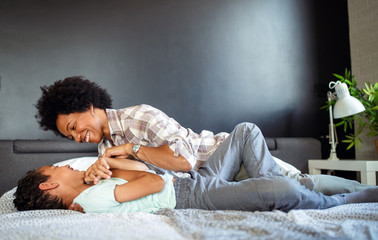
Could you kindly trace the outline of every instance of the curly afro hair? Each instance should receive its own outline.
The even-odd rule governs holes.
[[[45,209],[67,209],[67,207],[63,204],[62,200],[57,197],[47,193],[39,189],[39,184],[44,182],[48,180],[49,176],[42,173],[36,170],[29,170],[23,178],[19,180],[17,189],[14,194],[15,198],[13,202],[16,208],[20,211],[30,210]]]
[[[112,108],[112,101],[111,97],[106,90],[102,88],[97,84],[86,79],[80,76],[74,76],[59,80],[49,86],[41,86],[42,95],[35,106],[39,112],[35,116],[41,128],[45,130],[52,130],[56,135],[64,137],[57,128],[56,121],[59,114],[69,114],[77,112],[84,112],[90,109],[91,105],[95,108],[105,109],[108,108]]]

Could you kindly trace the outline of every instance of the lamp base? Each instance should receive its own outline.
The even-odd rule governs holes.
[[[336,154],[336,152],[332,152],[331,151],[330,156],[327,160],[330,161],[338,161],[339,159]]]

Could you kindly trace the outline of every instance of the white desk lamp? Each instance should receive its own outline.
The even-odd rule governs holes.
[[[335,128],[333,122],[333,118],[337,119],[340,118],[350,116],[361,112],[365,110],[365,108],[361,102],[357,99],[351,96],[349,92],[348,88],[346,84],[339,81],[335,82],[329,82],[329,88],[331,89],[335,88],[335,93],[329,92],[327,93],[328,101],[335,99],[337,99],[334,109],[332,114],[332,104],[329,108],[330,126],[330,141],[331,147],[330,156],[327,160],[335,161],[339,160],[336,153],[336,149],[335,136],[337,139]]]

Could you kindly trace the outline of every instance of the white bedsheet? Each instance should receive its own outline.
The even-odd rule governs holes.
[[[44,210],[20,212],[15,211],[11,203],[12,197],[12,190],[0,197],[0,239],[131,239],[236,239],[351,239],[355,240],[362,239],[378,239],[378,203],[355,204],[340,206],[325,210],[295,210],[285,213],[280,211],[266,212],[219,211],[209,211],[192,209],[182,210],[165,209],[154,214],[143,213],[105,214],[84,214],[67,210]]]

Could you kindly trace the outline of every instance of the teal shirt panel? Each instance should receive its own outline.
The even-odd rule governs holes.
[[[114,191],[116,186],[127,183],[126,180],[119,178],[113,178],[101,180],[98,184],[85,190],[75,198],[73,202],[79,204],[87,213],[92,212],[100,213],[111,212],[117,213],[126,212],[153,212],[165,208],[174,208],[176,205],[176,201],[175,192],[172,180],[173,176],[167,173],[163,175],[159,175],[165,180],[165,185],[162,191],[136,200],[120,203],[115,200]]]

